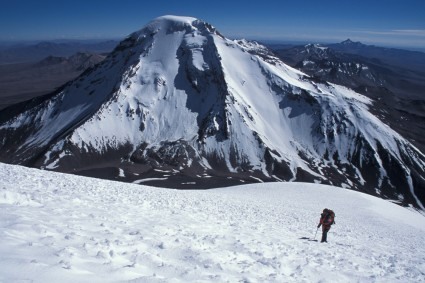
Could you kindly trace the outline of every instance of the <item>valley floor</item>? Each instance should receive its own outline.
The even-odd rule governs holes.
[[[181,191],[106,181],[0,164],[0,282],[263,282],[425,282],[425,216],[374,197],[339,188],[313,184],[293,183],[274,183],[249,185],[211,190]],[[321,211],[327,206],[336,212],[336,223],[329,232],[327,244],[300,239],[304,237],[314,237]],[[320,230],[315,238],[320,239]]]

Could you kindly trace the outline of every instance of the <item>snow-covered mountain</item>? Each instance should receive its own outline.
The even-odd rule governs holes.
[[[425,216],[384,200],[357,192],[317,184],[291,183],[253,184],[213,190],[174,190],[135,185],[44,171],[0,163],[0,282],[225,282],[423,282],[425,271]],[[326,244],[305,239],[314,238],[321,211],[327,206],[336,212],[336,224],[331,227]],[[316,240],[322,235],[319,229]]]
[[[330,184],[360,190],[422,208],[425,200],[425,155],[368,111],[372,101],[348,88],[314,79],[284,64],[265,47],[254,42],[228,40],[209,24],[194,18],[165,16],[154,20],[141,30],[130,35],[101,63],[54,94],[0,111],[0,161],[73,173],[174,187],[213,187],[249,181],[304,181]]]

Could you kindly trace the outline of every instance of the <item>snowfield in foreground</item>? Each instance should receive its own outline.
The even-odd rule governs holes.
[[[203,191],[177,191],[87,178],[0,164],[0,282],[135,282],[425,282],[425,217],[420,214],[368,195],[329,186],[298,183],[267,183]],[[328,236],[329,244],[299,239],[303,237],[314,237],[321,210],[327,206],[336,212],[336,222]]]

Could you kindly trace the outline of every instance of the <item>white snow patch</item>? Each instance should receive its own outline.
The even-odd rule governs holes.
[[[249,177],[261,183],[264,183],[264,181],[259,178],[252,176]]]
[[[172,171],[169,170],[163,170],[159,169],[155,169],[153,170],[157,172],[169,173]]]
[[[144,182],[159,180],[166,180],[169,178],[146,178],[138,180],[131,182],[135,184],[140,184]]]

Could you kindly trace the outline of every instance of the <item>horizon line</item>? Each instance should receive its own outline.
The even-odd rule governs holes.
[[[404,50],[425,52],[425,47],[421,47],[413,45],[401,45],[398,43],[371,43],[355,40],[351,40],[349,36],[344,40],[336,40],[324,39],[320,40],[296,39],[290,39],[262,38],[257,37],[253,36],[240,37],[234,36],[227,37],[233,40],[246,38],[245,39],[259,42],[265,44],[289,44],[293,45],[312,44],[334,44],[341,43],[347,40],[350,40],[355,43],[360,43],[368,46],[372,46],[386,48],[402,49]],[[62,38],[18,39],[0,39],[0,45],[29,44],[37,44],[43,42],[49,42],[72,41],[76,42],[93,41],[101,42],[108,41],[116,41],[118,42],[126,38],[127,36],[120,37],[116,36],[111,37],[104,37],[100,38],[96,37],[90,38]]]

